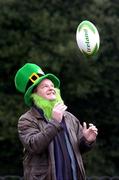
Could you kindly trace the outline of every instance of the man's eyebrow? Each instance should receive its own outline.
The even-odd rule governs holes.
[[[45,82],[45,84],[41,84],[41,88],[42,87],[48,84],[46,84]]]
[[[41,84],[41,87],[45,85],[46,84]]]

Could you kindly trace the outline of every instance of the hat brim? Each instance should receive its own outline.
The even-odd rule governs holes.
[[[27,90],[24,96],[25,103],[29,106],[33,105],[32,104],[31,93],[32,95],[33,90],[41,81],[45,79],[49,79],[53,82],[54,86],[54,87],[59,88],[60,86],[60,80],[54,75],[50,73],[47,74],[42,76],[37,79],[33,84],[33,85],[30,86]]]

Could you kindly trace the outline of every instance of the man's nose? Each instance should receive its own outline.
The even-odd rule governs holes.
[[[54,90],[56,89],[52,86],[50,86],[50,90],[56,91]]]

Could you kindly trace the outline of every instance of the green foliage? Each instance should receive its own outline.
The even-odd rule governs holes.
[[[5,174],[3,175],[18,173],[18,174],[22,172],[22,151],[22,147],[19,141],[18,137],[17,128],[17,124],[19,117],[24,110],[25,112],[26,108],[22,103],[23,99],[20,97],[7,94],[0,93],[1,100],[0,107],[0,148],[1,146],[0,155],[0,175]],[[13,162],[12,164],[10,163]]]
[[[23,1],[17,0],[0,0],[0,32],[1,36],[0,41],[0,97],[0,143],[1,147],[0,156],[0,174],[10,173],[13,174],[19,174],[22,170],[21,166],[22,160],[22,148],[18,139],[17,128],[17,122],[20,115],[26,111],[27,107],[24,106],[23,97],[16,90],[14,86],[14,77],[17,69],[27,62],[31,62],[39,64],[45,72],[52,72],[61,79],[61,92],[64,100],[70,111],[80,118],[81,121],[92,122],[97,125],[99,132],[96,148],[84,157],[85,161],[86,169],[88,175],[119,175],[118,168],[119,155],[118,153],[119,149],[118,130],[119,94],[119,47],[118,43],[119,39],[118,33],[119,25],[118,10],[119,12],[119,3],[111,0],[87,0],[78,0],[72,1],[54,0],[50,1],[46,0],[41,1],[35,0],[27,0]],[[79,50],[76,42],[75,35],[78,24],[82,21],[86,19],[94,23],[99,31],[101,42],[99,51],[96,56],[89,58],[84,57]],[[11,161],[15,162],[11,165]]]

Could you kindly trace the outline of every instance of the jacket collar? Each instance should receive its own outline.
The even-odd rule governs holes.
[[[33,106],[33,108],[32,106],[30,110],[31,114],[33,114],[34,117],[38,119],[40,119],[44,117],[43,111],[42,110],[37,108],[38,107]]]

